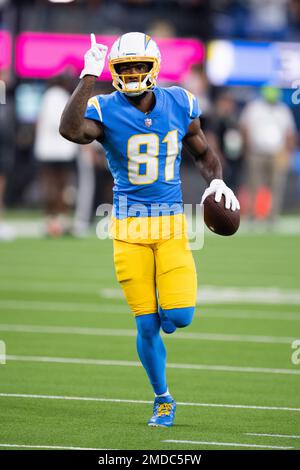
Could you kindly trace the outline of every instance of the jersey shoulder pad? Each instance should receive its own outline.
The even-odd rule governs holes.
[[[190,92],[184,88],[177,86],[173,86],[165,89],[172,95],[179,105],[185,109],[190,119],[194,119],[201,115],[201,111],[198,99]]]
[[[114,99],[115,92],[110,94],[106,95],[96,95],[92,97],[88,100],[85,116],[85,118],[96,120],[103,123],[104,121],[105,110],[109,102]]]

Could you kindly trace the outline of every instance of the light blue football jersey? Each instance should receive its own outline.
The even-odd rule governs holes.
[[[191,93],[180,87],[175,86],[167,88],[155,87],[152,90],[156,98],[156,102],[152,111],[146,114],[139,110],[129,102],[125,95],[118,91],[107,95],[97,95],[90,99],[86,110],[85,117],[102,123],[104,127],[104,138],[102,143],[106,151],[106,155],[109,167],[114,179],[114,215],[118,218],[124,218],[130,216],[148,216],[169,214],[170,206],[172,214],[182,212],[183,208],[180,175],[180,169],[182,141],[192,120],[201,115],[198,101]]]

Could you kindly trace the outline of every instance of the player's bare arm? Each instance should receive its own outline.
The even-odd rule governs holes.
[[[68,140],[81,144],[87,144],[95,140],[101,140],[103,136],[103,126],[98,122],[83,117],[85,113],[88,100],[92,96],[96,79],[96,77],[91,75],[87,75],[81,79],[77,87],[70,98],[66,106],[62,115],[59,130],[61,135]]]
[[[222,179],[222,168],[220,160],[217,155],[209,145],[205,136],[201,128],[200,122],[201,121],[197,118],[193,120],[188,129],[188,131],[184,139],[184,143],[187,147],[195,159],[197,168],[198,166],[205,180],[209,183],[215,178]]]
[[[192,121],[188,129],[188,131],[184,139],[184,143],[187,147],[195,159],[197,167],[200,169],[202,175],[209,185],[202,197],[201,203],[203,203],[207,196],[215,193],[215,201],[220,202],[223,194],[225,198],[225,206],[228,210],[230,208],[234,211],[240,208],[239,202],[230,188],[228,188],[222,179],[222,168],[220,160],[217,154],[209,145],[200,125],[200,120],[197,118]]]
[[[85,55],[85,65],[80,76],[81,80],[67,104],[62,115],[59,130],[62,136],[71,141],[81,144],[87,144],[96,139],[100,141],[103,137],[103,127],[100,122],[90,119],[85,118],[86,107],[89,99],[93,94],[94,86],[97,79],[103,71],[107,49],[105,45],[96,43],[95,35],[91,33],[91,46]]]

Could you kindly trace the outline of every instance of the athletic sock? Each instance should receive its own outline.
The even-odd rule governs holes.
[[[158,396],[160,398],[161,397],[165,397],[170,395],[168,388],[167,391],[165,393],[161,394],[155,394],[156,399]]]
[[[150,382],[156,395],[164,394],[167,389],[166,376],[166,350],[162,339],[159,333],[160,329],[160,320],[158,314],[152,314],[140,315],[136,317],[137,331],[137,349],[140,360],[146,371]]]

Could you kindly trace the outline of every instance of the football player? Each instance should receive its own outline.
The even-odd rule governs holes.
[[[128,303],[135,316],[137,329],[137,351],[155,393],[153,413],[148,425],[167,427],[173,424],[176,404],[169,392],[166,379],[166,350],[160,334],[160,329],[169,334],[191,323],[195,309],[197,280],[194,262],[187,240],[183,210],[180,176],[181,149],[183,143],[188,147],[209,186],[203,194],[202,203],[209,194],[214,194],[218,202],[224,194],[227,208],[233,210],[239,208],[238,200],[222,179],[222,168],[218,157],[209,146],[200,126],[200,111],[197,99],[185,89],[176,86],[163,88],[156,85],[161,59],[159,48],[153,39],[146,34],[135,32],[125,34],[116,40],[111,49],[108,60],[113,82],[116,91],[110,94],[93,96],[94,86],[104,67],[107,47],[96,43],[95,35],[91,34],[91,46],[85,55],[85,64],[77,87],[65,108],[61,119],[60,134],[73,142],[84,144],[97,140],[104,146],[109,166],[114,178],[114,204],[112,220],[112,232],[114,248],[114,260],[117,278],[121,285]]]

